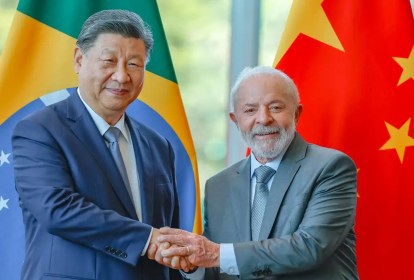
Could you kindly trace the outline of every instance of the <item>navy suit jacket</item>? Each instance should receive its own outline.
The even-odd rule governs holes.
[[[120,174],[102,137],[83,103],[76,92],[66,99],[42,110],[21,121],[16,125],[12,138],[16,188],[18,192],[24,220],[26,239],[26,253],[21,278],[30,280],[45,279],[63,279],[138,280],[142,279],[161,280],[180,278],[178,274],[141,255],[149,236],[152,226],[156,228],[164,226],[179,227],[179,210],[175,176],[174,153],[171,144],[159,134],[126,116],[126,121],[131,133],[139,175],[143,221],[139,221]]]

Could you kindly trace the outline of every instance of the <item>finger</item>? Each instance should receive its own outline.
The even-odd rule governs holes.
[[[152,243],[153,244],[150,244],[147,250],[147,254],[148,258],[153,260],[155,258],[155,254],[156,254],[158,248],[156,244]]]
[[[164,257],[183,256],[187,256],[189,254],[190,254],[188,247],[171,247],[171,248],[163,250],[162,249],[161,255]]]
[[[173,256],[171,259],[170,263],[172,268],[179,269],[187,269],[187,264],[188,263],[184,262],[182,264],[181,257],[177,256]],[[174,245],[171,245],[170,249],[178,247],[179,246],[172,244]]]
[[[172,258],[163,257],[162,260],[163,264],[167,266],[172,267]],[[174,266],[173,268],[175,268]]]
[[[155,258],[154,256],[155,261],[156,261],[161,264],[163,264],[163,256],[161,255],[161,251],[162,250],[158,249],[156,255],[155,253]]]
[[[162,242],[159,246],[161,247],[159,248],[166,249],[167,249],[171,247],[171,243],[169,242]]]
[[[157,241],[161,243],[163,242],[167,242],[181,246],[185,246],[189,244],[192,244],[193,240],[193,239],[192,235],[160,235],[157,239]]]
[[[183,271],[188,272],[190,269],[190,264],[186,257],[182,257],[178,260],[180,261],[180,266]]]
[[[183,270],[187,269],[186,262],[184,262],[184,266],[182,266],[181,258],[182,260],[182,258],[178,256],[174,256],[173,258],[172,256],[171,263],[171,267],[175,269],[183,269]]]
[[[158,263],[163,264],[163,256],[161,255],[162,251],[169,248],[170,246],[170,244],[168,243],[160,243],[155,255],[155,259]]]
[[[184,234],[188,233],[187,231],[179,229],[166,227],[162,227],[164,228],[160,228],[160,230],[159,230],[161,234],[167,234],[171,235]]]

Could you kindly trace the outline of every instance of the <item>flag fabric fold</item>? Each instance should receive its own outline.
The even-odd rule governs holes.
[[[95,1],[91,0],[20,0],[7,40],[0,58],[0,218],[0,247],[3,251],[0,255],[0,274],[11,280],[19,279],[24,250],[24,232],[17,194],[14,187],[11,142],[10,138],[14,125],[22,118],[38,109],[68,97],[67,88],[76,87],[77,81],[73,66],[73,52],[78,34],[84,21],[92,14],[102,9],[125,9],[137,12],[151,28],[154,38],[154,48],[146,72],[146,80],[139,98],[128,107],[128,113],[134,118],[155,129],[172,142],[176,154],[177,180],[182,225],[183,229],[201,233],[201,215],[198,172],[195,152],[181,97],[156,1],[152,0],[135,1],[129,0],[112,1],[108,0]]]
[[[366,1],[352,0],[293,0],[289,17],[273,65],[290,75],[298,86],[304,110],[298,125],[298,130],[308,141],[341,150],[352,157],[358,169],[358,196],[356,222],[358,268],[361,279],[414,279],[414,242],[411,237],[411,222],[414,218],[412,203],[414,199],[414,109],[414,25],[412,9],[409,0],[370,0]]]

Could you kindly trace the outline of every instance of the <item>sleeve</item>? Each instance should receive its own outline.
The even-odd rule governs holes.
[[[120,214],[109,207],[105,209],[98,207],[94,200],[111,199],[96,190],[104,186],[85,185],[82,194],[79,190],[80,186],[76,184],[74,176],[95,178],[84,181],[89,183],[93,179],[96,185],[103,180],[95,177],[100,175],[91,173],[86,170],[72,170],[69,166],[69,157],[74,157],[74,154],[64,154],[62,146],[57,139],[66,137],[55,135],[39,121],[23,120],[16,127],[12,136],[13,156],[16,187],[24,214],[32,217],[32,227],[36,226],[38,230],[44,230],[51,234],[61,238],[102,252],[132,265],[136,265],[150,234],[151,226],[145,224]],[[53,125],[63,125],[58,122]]]
[[[180,272],[185,280],[204,280],[205,274],[205,269],[200,267],[193,272],[191,273],[185,273],[185,272],[180,270]]]

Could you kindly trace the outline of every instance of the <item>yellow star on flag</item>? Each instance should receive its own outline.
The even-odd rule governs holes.
[[[386,126],[390,136],[390,139],[379,149],[381,150],[396,149],[399,158],[401,163],[403,163],[405,151],[406,147],[413,146],[414,146],[414,138],[413,138],[408,135],[411,118],[410,118],[398,129],[395,127],[391,125],[386,122],[385,123]]]
[[[324,0],[293,0],[286,26],[281,40],[278,49],[274,63],[274,67],[280,60],[295,40],[300,33],[304,34],[321,42],[338,49],[344,51],[343,47],[325,13],[321,5]]]
[[[398,86],[411,78],[412,79],[414,79],[414,44],[410,54],[408,58],[394,57],[394,59],[403,69],[403,71],[401,75],[397,86]]]

